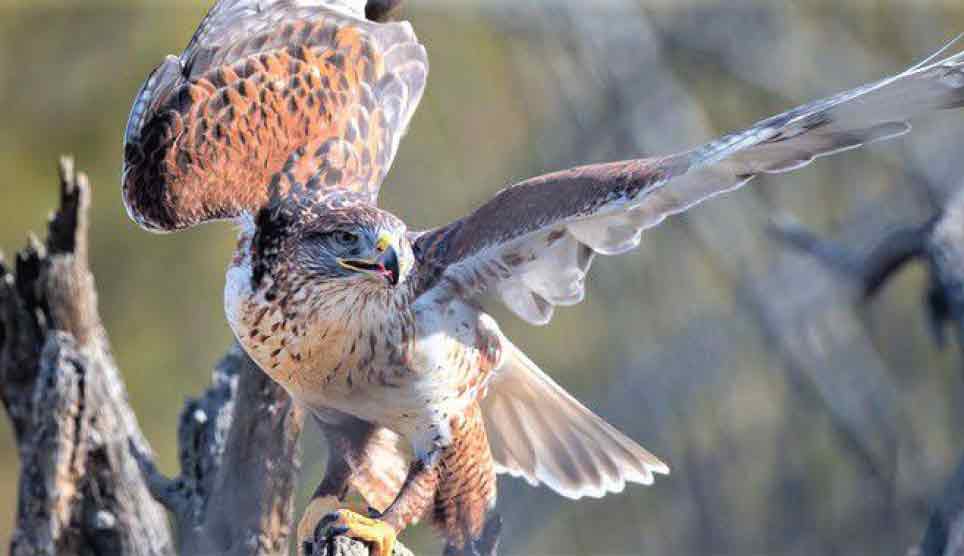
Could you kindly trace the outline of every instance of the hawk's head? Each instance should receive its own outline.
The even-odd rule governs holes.
[[[404,223],[392,214],[371,205],[362,198],[342,191],[318,200],[303,202],[291,197],[273,202],[259,212],[255,220],[255,231],[252,243],[252,286],[257,289],[267,275],[274,283],[300,286],[338,281],[350,285],[380,289],[394,288],[404,281],[412,268],[414,259]]]

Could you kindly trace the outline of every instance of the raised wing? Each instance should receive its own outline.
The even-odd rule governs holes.
[[[493,290],[515,314],[536,325],[549,322],[555,305],[577,304],[583,297],[585,275],[595,254],[614,255],[637,247],[642,231],[708,198],[739,187],[760,173],[780,173],[804,166],[813,159],[905,133],[910,129],[907,119],[925,111],[964,107],[964,52],[933,63],[932,58],[900,74],[796,108],[760,122],[745,131],[730,134],[691,151],[665,157],[586,166],[529,179],[503,190],[473,213],[446,226],[418,235],[415,244],[420,263],[419,292],[470,296]]]
[[[326,189],[346,189],[375,201],[381,183],[389,169],[399,142],[422,95],[428,71],[427,55],[408,23],[376,23],[364,19],[364,0],[219,0],[203,21],[181,56],[170,56],[151,74],[134,101],[125,135],[123,182],[124,200],[132,219],[152,230],[176,230],[214,219],[229,218],[259,209],[271,195],[323,195]]]

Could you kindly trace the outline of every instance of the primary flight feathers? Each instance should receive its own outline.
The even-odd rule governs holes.
[[[713,196],[740,187],[758,174],[783,172],[800,168],[814,159],[906,133],[910,128],[908,118],[926,111],[961,107],[964,103],[964,52],[936,61],[928,61],[892,77],[801,106],[686,152],[668,156],[585,166],[532,178],[500,191],[494,198],[466,217],[420,236],[418,241],[428,261],[444,271],[439,271],[441,288],[455,286],[470,293],[493,289],[513,312],[534,325],[549,322],[555,305],[577,304],[583,297],[583,281],[594,254],[616,255],[637,247],[642,231]]]
[[[125,136],[124,193],[129,212],[139,224],[156,231],[172,230],[258,210],[272,194],[321,196],[331,187],[362,191],[373,203],[425,86],[428,69],[427,55],[407,23],[376,24],[364,20],[362,2],[311,0],[240,0],[217,3],[180,57],[169,56],[152,74],[136,99]],[[791,171],[819,157],[906,133],[909,118],[924,111],[960,107],[964,101],[963,52],[938,60],[929,60],[895,76],[801,106],[687,152],[669,156],[587,166],[536,177],[503,190],[475,212],[447,226],[423,234],[418,241],[436,272],[476,291],[494,289],[512,310],[533,324],[550,320],[553,306],[581,301],[584,275],[595,253],[617,254],[637,246],[641,231],[714,195],[737,188],[757,174]],[[494,277],[479,279],[479,267],[491,267]]]

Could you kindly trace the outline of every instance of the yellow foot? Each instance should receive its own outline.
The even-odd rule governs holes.
[[[319,526],[326,526],[332,534],[338,535],[342,534],[357,540],[371,543],[371,556],[391,556],[393,552],[397,534],[391,526],[380,520],[368,517],[346,509],[341,509],[328,514],[319,522]]]
[[[306,508],[299,522],[297,530],[297,539],[299,547],[304,547],[306,543],[313,543],[315,532],[321,520],[340,506],[341,502],[335,496],[325,496],[312,499]]]

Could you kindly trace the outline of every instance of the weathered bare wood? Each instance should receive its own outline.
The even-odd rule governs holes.
[[[287,552],[293,523],[293,496],[299,468],[298,441],[303,419],[285,392],[271,380],[235,345],[228,352],[213,372],[211,387],[200,398],[188,401],[183,409],[178,430],[179,457],[182,474],[172,480],[161,475],[146,454],[137,453],[152,493],[172,512],[178,535],[178,554],[279,554]]]
[[[287,395],[234,346],[214,371],[212,385],[201,398],[186,403],[178,431],[182,475],[171,481],[158,473],[130,405],[99,317],[94,281],[87,265],[87,213],[90,190],[85,175],[75,173],[71,159],[61,161],[61,207],[51,220],[46,244],[34,238],[17,257],[13,274],[0,263],[0,396],[13,424],[22,463],[17,522],[11,544],[12,555],[59,554],[282,554],[288,551],[298,459],[297,449],[302,419]],[[154,498],[171,510],[178,531],[176,547],[165,510]]]
[[[309,556],[368,556],[370,553],[368,546],[364,543],[342,536],[339,536],[331,538],[321,537],[317,539],[315,544],[310,550],[305,553]],[[400,543],[396,543],[392,556],[413,556],[413,553]]]
[[[61,206],[50,222],[46,245],[32,237],[30,245],[17,256],[15,275],[0,267],[0,394],[13,423],[21,460],[17,521],[11,542],[12,555],[100,553],[142,555],[173,554],[173,544],[164,511],[152,498],[128,447],[133,445],[143,452],[150,451],[126,400],[126,394],[97,311],[97,297],[87,263],[87,210],[91,191],[85,175],[75,172],[70,158],[61,160]]]

